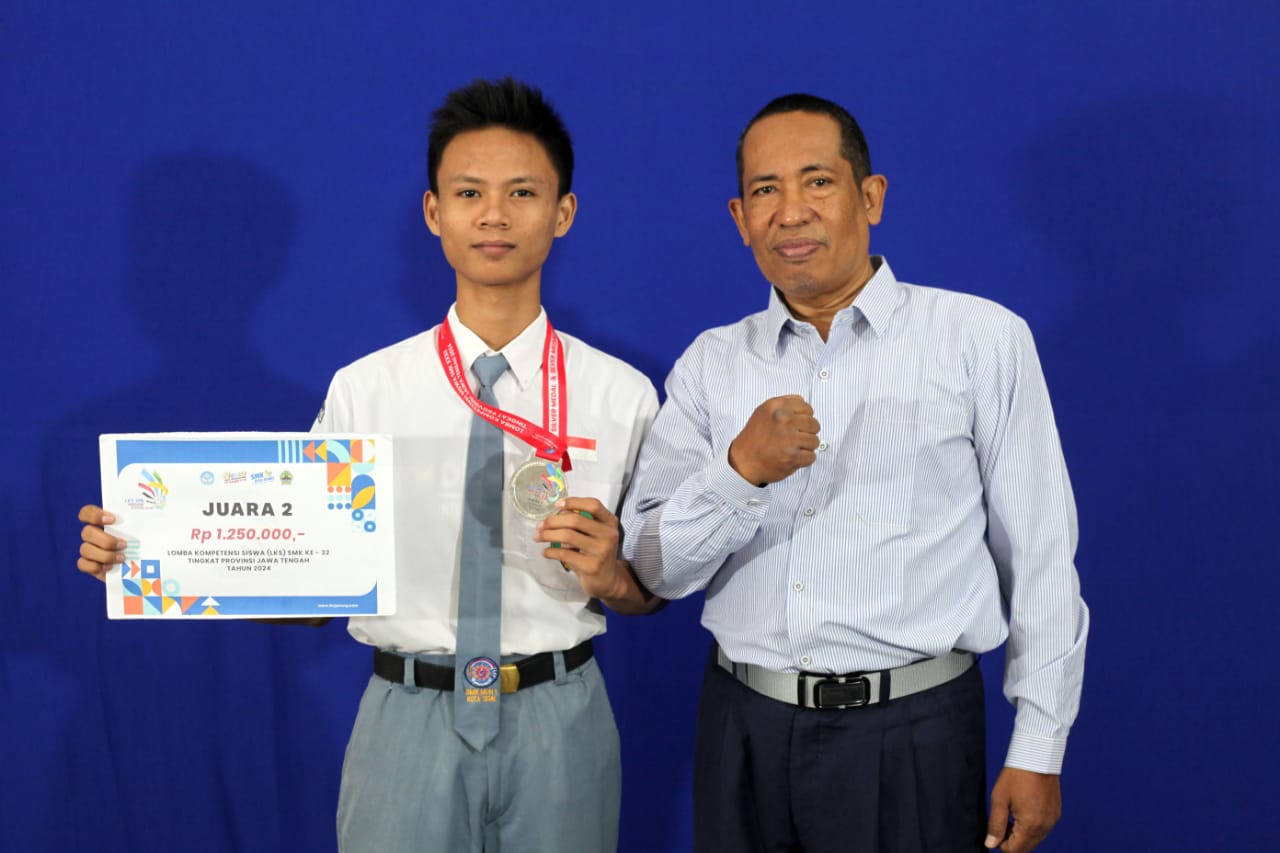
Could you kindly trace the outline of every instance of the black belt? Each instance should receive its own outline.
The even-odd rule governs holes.
[[[499,678],[502,693],[509,693],[555,679],[554,652],[543,652],[499,667]],[[455,689],[455,668],[413,660],[413,682],[416,687],[447,691]],[[397,653],[374,648],[373,672],[380,677],[396,683],[405,683],[405,657]],[[563,653],[565,671],[571,671],[581,666],[593,657],[592,639],[588,639]]]

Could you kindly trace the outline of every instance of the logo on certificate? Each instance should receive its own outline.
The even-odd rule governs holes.
[[[164,509],[169,495],[169,489],[163,481],[158,471],[141,470],[142,480],[137,485],[140,491],[140,497],[126,499],[126,505],[132,509],[152,509],[159,510]]]

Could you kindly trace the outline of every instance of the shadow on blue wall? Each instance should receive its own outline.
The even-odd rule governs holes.
[[[340,759],[363,679],[350,642],[337,624],[321,630],[236,623],[163,625],[104,620],[101,587],[74,571],[78,507],[98,500],[97,434],[107,432],[268,429],[297,429],[309,424],[321,401],[272,372],[251,332],[255,305],[286,271],[297,219],[294,202],[283,186],[254,165],[231,155],[177,151],[149,160],[130,180],[124,303],[136,314],[146,339],[135,342],[104,328],[94,363],[85,365],[78,406],[50,429],[43,459],[47,517],[59,526],[49,531],[48,581],[64,606],[52,612],[30,609],[5,615],[29,622],[9,636],[46,638],[30,648],[6,650],[17,672],[54,688],[36,693],[56,702],[68,772],[77,790],[24,794],[25,802],[47,804],[46,828],[62,849],[154,849],[159,838],[189,849],[277,850],[330,848]],[[110,372],[140,377],[136,385],[106,397],[94,398],[94,377]],[[280,336],[328,333],[300,324],[272,331]],[[68,797],[76,802],[77,820],[58,822]],[[51,707],[30,706],[27,713],[46,716]]]

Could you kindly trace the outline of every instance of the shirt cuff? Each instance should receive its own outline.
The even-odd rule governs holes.
[[[1051,738],[1019,732],[1014,730],[1004,766],[1022,769],[1044,774],[1060,775],[1066,744],[1066,738]]]
[[[708,488],[736,509],[762,519],[767,512],[771,495],[768,487],[758,487],[748,482],[729,465],[726,451],[714,460],[706,472],[706,480]]]

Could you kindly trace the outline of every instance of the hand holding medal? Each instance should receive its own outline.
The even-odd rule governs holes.
[[[562,469],[554,463],[535,459],[523,465],[515,471],[508,485],[511,500],[517,512],[528,519],[539,522],[557,512],[559,503],[568,496]],[[590,513],[580,509],[579,514],[592,519]],[[562,559],[561,564],[566,572],[572,570]],[[560,542],[552,542],[552,548],[561,548]]]
[[[557,513],[549,516],[538,524],[534,540],[549,543],[542,555],[549,559],[559,560],[566,569],[575,572],[584,591],[593,598],[612,599],[625,594],[626,582],[621,573],[626,571],[619,562],[619,523],[617,518],[596,498],[563,498],[556,505]]]
[[[442,368],[455,393],[472,412],[530,445],[535,452],[533,457],[514,471],[507,485],[508,496],[518,514],[538,522],[535,540],[550,543],[543,556],[560,561],[566,571],[575,571],[585,592],[594,598],[610,598],[627,593],[626,570],[619,562],[618,547],[620,539],[618,519],[594,498],[568,498],[564,472],[571,469],[568,453],[565,375],[563,346],[548,320],[543,355],[543,423],[541,427],[520,417],[480,401],[472,391],[447,318],[438,330],[437,345]]]

